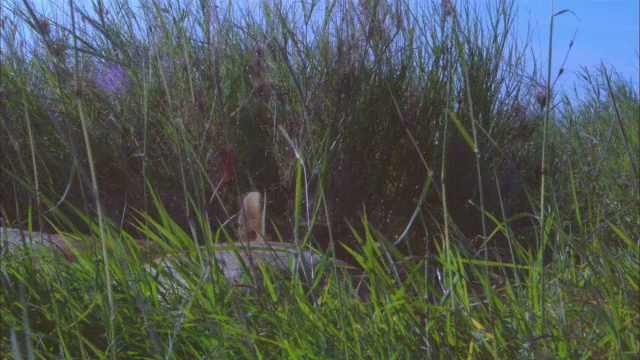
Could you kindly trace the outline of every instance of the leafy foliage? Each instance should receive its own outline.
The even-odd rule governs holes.
[[[309,358],[523,357],[528,358],[637,357],[640,351],[639,287],[639,102],[637,91],[608,68],[583,69],[577,101],[553,92],[525,62],[528,46],[512,40],[516,2],[434,2],[418,5],[383,0],[306,2],[264,1],[254,10],[211,2],[140,1],[137,8],[125,0],[92,3],[90,8],[72,1],[47,14],[25,2],[8,1],[1,12],[0,159],[3,225],[100,238],[105,247],[81,254],[75,264],[48,252],[9,252],[1,246],[1,358],[42,357]],[[226,240],[227,222],[239,194],[252,188],[267,193],[270,237],[313,246],[349,262],[359,270],[347,276],[324,268],[328,280],[306,289],[298,277],[265,276],[262,288],[233,288],[204,261],[208,245]],[[181,265],[188,292],[164,292],[164,285],[142,266],[150,259],[126,250],[135,238],[150,239],[168,249],[188,254]]]

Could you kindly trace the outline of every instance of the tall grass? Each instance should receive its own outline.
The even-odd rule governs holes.
[[[322,1],[300,2],[264,1],[254,8],[204,1],[98,1],[91,5],[70,1],[43,13],[26,0],[2,2],[0,133],[3,226],[58,232],[90,242],[99,237],[103,248],[77,253],[78,262],[70,263],[54,252],[25,248],[10,253],[3,234],[0,355],[4,358],[196,358],[634,358],[640,355],[640,254],[638,93],[608,68],[581,69],[576,99],[554,93],[550,72],[544,82],[525,63],[528,45],[514,41],[515,2],[482,2]],[[266,270],[262,282],[237,287],[226,282],[211,257],[214,247],[230,238],[227,224],[239,194],[253,188],[267,193],[266,234],[350,262],[357,270],[348,276],[327,265],[320,272],[285,278]],[[164,248],[184,281],[165,281],[143,267],[152,260],[132,244],[141,237]]]

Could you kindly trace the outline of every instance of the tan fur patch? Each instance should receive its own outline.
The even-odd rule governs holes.
[[[258,192],[249,192],[244,196],[239,210],[237,224],[237,235],[239,240],[243,242],[264,241],[262,222],[263,214],[263,200],[262,195]]]

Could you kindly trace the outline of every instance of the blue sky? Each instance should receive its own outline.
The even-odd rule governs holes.
[[[554,57],[552,71],[555,76],[564,58],[575,33],[575,41],[565,65],[565,73],[556,84],[565,90],[571,90],[581,66],[592,68],[603,62],[607,65],[615,68],[623,78],[631,81],[637,90],[639,86],[640,67],[639,60],[640,0],[555,0],[554,5],[555,12],[563,10],[571,10],[572,12],[555,17],[553,53]],[[532,33],[532,49],[535,56],[542,64],[546,64],[548,55],[549,25],[551,10],[551,0],[516,0],[519,10],[518,25],[518,37],[524,40],[528,24]],[[67,7],[67,0],[33,0],[38,9]],[[90,6],[91,0],[74,0]],[[428,1],[442,1],[440,0],[417,0],[418,4]],[[239,0],[243,3],[252,0]],[[228,0],[220,0],[224,4]],[[295,0],[282,0],[286,2]]]
[[[554,18],[553,62],[552,71],[556,74],[564,58],[575,33],[575,40],[565,67],[567,74],[558,84],[569,90],[581,66],[593,67],[599,65],[601,61],[615,68],[622,77],[631,81],[638,90],[640,66],[639,62],[640,0],[556,0],[554,5],[555,13],[565,9],[573,11]],[[525,33],[528,20],[533,33],[532,44],[535,55],[538,59],[546,61],[548,54],[549,30],[549,22],[551,11],[551,2],[547,0],[519,0],[519,25],[520,37]]]

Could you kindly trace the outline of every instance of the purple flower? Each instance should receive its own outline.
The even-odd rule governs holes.
[[[131,86],[131,77],[124,67],[115,63],[108,62],[99,69],[96,78],[97,85],[103,90],[120,95],[124,94]]]

